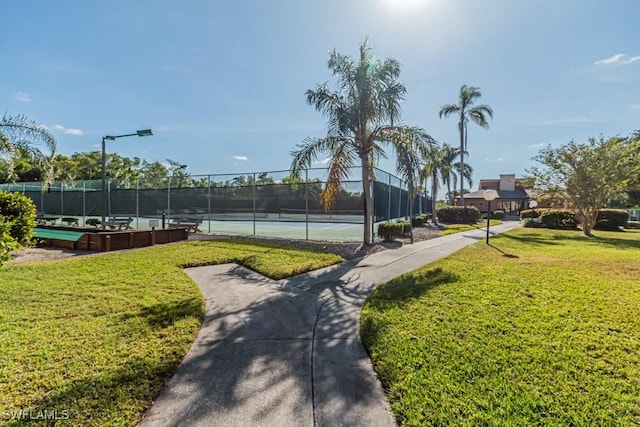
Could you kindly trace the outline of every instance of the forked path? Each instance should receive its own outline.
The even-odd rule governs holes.
[[[392,426],[396,424],[359,336],[359,312],[366,297],[376,286],[404,273],[443,257],[484,238],[484,229],[442,237],[372,254],[366,257],[280,281],[274,281],[242,267],[231,264],[192,268],[186,271],[196,281],[206,300],[205,318],[196,340],[175,374],[140,424],[144,427],[155,426]],[[491,228],[496,234],[519,226],[518,222],[508,222]]]

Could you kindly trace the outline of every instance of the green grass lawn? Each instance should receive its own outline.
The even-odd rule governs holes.
[[[486,229],[486,220],[482,220],[476,224],[446,224],[446,226],[440,233],[442,236],[471,230],[480,229]],[[490,227],[497,225],[502,224],[503,220],[491,219],[490,222]]]
[[[60,417],[70,416],[60,425],[135,425],[168,380],[194,340],[203,318],[204,301],[195,283],[183,271],[181,267],[236,262],[270,277],[277,279],[333,264],[342,260],[339,256],[283,248],[252,242],[205,241],[157,246],[151,248],[57,261],[11,264],[0,269],[0,414],[5,420],[20,410],[31,411],[30,416],[37,416],[39,411],[57,411]],[[27,418],[21,421],[26,425],[35,424]],[[14,420],[9,424],[20,424]]]
[[[478,243],[442,260],[400,277],[377,289],[366,302],[361,317],[361,333],[398,420],[405,425],[487,425],[504,426],[543,425],[640,425],[640,231],[596,232],[596,238],[586,238],[578,231],[557,231],[523,228],[491,238],[491,246]]]

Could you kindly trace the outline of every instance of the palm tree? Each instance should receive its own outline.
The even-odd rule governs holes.
[[[458,104],[449,104],[442,106],[439,114],[440,118],[455,114],[459,117],[458,125],[460,140],[460,162],[462,166],[459,168],[460,174],[460,205],[464,206],[463,186],[464,178],[462,174],[465,170],[464,165],[464,154],[467,144],[467,124],[469,119],[483,128],[489,128],[487,117],[493,118],[493,111],[491,107],[487,105],[481,105],[473,106],[475,100],[481,97],[481,93],[479,87],[462,85],[460,89]]]
[[[291,173],[297,176],[301,170],[310,166],[312,159],[317,158],[322,154],[329,154],[329,171],[326,185],[321,195],[321,201],[325,209],[331,209],[339,192],[341,182],[348,178],[349,170],[359,159],[364,197],[364,244],[371,244],[371,216],[373,212],[371,193],[371,181],[373,177],[373,168],[380,157],[385,156],[383,145],[390,144],[395,148],[400,171],[406,173],[418,163],[412,158],[434,140],[421,129],[395,124],[400,118],[400,104],[407,90],[397,79],[400,73],[400,64],[394,59],[388,58],[383,61],[375,60],[371,49],[366,40],[360,45],[358,62],[333,50],[327,65],[337,79],[337,90],[330,90],[326,83],[306,91],[307,102],[328,118],[327,136],[320,138],[307,138],[292,151]],[[408,178],[415,178],[412,172]]]
[[[460,176],[464,178],[461,188],[462,189],[464,185],[464,181],[471,187],[473,184],[472,176],[473,174],[473,168],[468,164],[463,164],[460,162],[455,162],[452,166],[452,175],[454,179],[454,187],[458,186],[457,185],[457,181],[458,177],[457,178],[455,171]],[[463,192],[461,192],[461,197],[463,197]]]
[[[431,192],[432,204],[431,209],[433,222],[437,223],[436,211],[437,193],[441,183],[447,186],[449,194],[450,190],[452,167],[452,162],[458,154],[457,149],[444,143],[442,147],[435,146],[430,149],[429,155],[426,159],[422,173],[422,178],[426,180],[428,177],[431,181]]]
[[[42,164],[43,176],[43,181],[48,182],[52,181],[51,169],[48,165],[48,157],[37,148],[38,145],[42,145],[51,151],[50,157],[54,156],[56,145],[55,139],[46,128],[36,122],[28,120],[25,116],[20,115],[16,116],[10,116],[5,113],[0,120],[0,156],[6,156],[8,160],[8,178],[14,178],[13,169],[14,164],[13,159],[19,155],[27,155],[32,158],[38,163]]]

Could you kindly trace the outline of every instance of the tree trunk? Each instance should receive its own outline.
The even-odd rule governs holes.
[[[595,212],[588,211],[586,212],[582,212],[581,216],[582,228],[583,233],[585,236],[592,237],[592,231],[596,223],[597,216],[598,210],[595,210]]]
[[[431,190],[432,200],[432,204],[431,208],[432,214],[432,223],[437,224],[436,208],[436,204],[437,182],[437,170],[433,173],[432,180],[432,186]]]
[[[372,242],[371,234],[373,209],[372,205],[370,179],[371,175],[369,170],[370,166],[368,157],[366,154],[361,157],[361,165],[362,181],[364,197],[364,224],[363,243],[369,246]]]
[[[460,206],[464,206],[463,185],[464,187],[464,127],[464,122],[462,116],[459,123],[460,143],[460,195],[459,193],[460,199]]]

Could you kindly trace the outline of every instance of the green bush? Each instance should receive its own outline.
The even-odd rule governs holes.
[[[0,266],[10,258],[10,252],[11,252],[19,247],[17,241],[9,234],[10,226],[4,221],[2,216],[0,216]]]
[[[578,222],[574,211],[566,210],[547,210],[542,212],[540,216],[540,220],[543,226],[547,228],[556,229],[576,229]]]
[[[618,231],[620,227],[624,227],[627,223],[629,219],[629,211],[622,209],[599,209],[596,219],[595,229],[601,230]]]
[[[481,213],[476,207],[472,206],[471,207],[465,206],[448,206],[437,209],[437,216],[439,220],[444,223],[469,224],[476,224],[481,218]]]
[[[428,219],[428,218],[427,214],[419,214],[421,215],[416,215],[412,220],[412,226],[415,227],[419,227],[424,226],[424,224]]]
[[[389,241],[393,240],[396,237],[402,236],[410,231],[410,223],[402,221],[404,222],[390,222],[379,224],[378,229],[378,236],[382,237],[384,240]]]
[[[11,193],[0,191],[0,217],[8,228],[8,234],[20,244],[27,244],[34,237],[33,229],[36,224],[36,207],[30,198],[20,193]]]
[[[494,219],[503,220],[505,216],[505,212],[502,210],[497,210],[491,213],[491,219]]]
[[[541,214],[541,210],[528,209],[526,210],[522,210],[520,213],[520,219],[523,220],[527,218],[539,218]]]
[[[523,227],[528,228],[538,228],[542,227],[542,224],[540,220],[536,218],[525,218],[522,222]]]
[[[640,229],[640,221],[629,221],[625,226],[625,228],[630,229]]]

